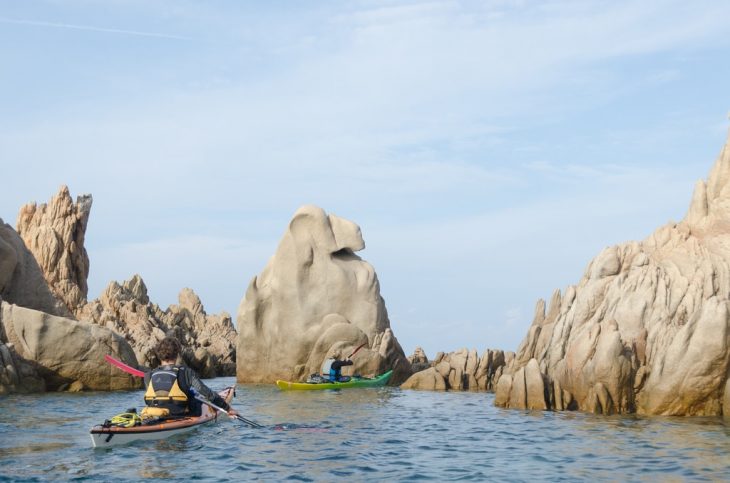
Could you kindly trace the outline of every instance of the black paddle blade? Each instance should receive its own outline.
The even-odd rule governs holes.
[[[263,426],[259,424],[245,418],[239,415],[236,415],[235,418],[244,423],[254,428],[262,428]]]
[[[309,425],[303,425],[292,423],[282,423],[274,426],[272,429],[276,431],[290,431],[315,432],[328,432],[330,428],[317,427]]]

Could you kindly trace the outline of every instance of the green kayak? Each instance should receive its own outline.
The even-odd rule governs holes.
[[[277,380],[276,385],[282,390],[313,390],[336,389],[371,387],[383,386],[387,383],[391,376],[393,371],[391,370],[383,374],[373,378],[357,377],[353,377],[347,382],[302,383]]]

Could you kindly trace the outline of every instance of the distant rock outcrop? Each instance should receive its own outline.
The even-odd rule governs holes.
[[[465,348],[457,351],[446,354],[439,352],[430,364],[423,350],[419,347],[411,358],[413,366],[419,369],[405,382],[400,387],[405,389],[477,391],[494,391],[494,385],[501,375],[505,364],[510,362],[514,357],[514,353],[488,349],[480,357],[475,349],[469,350]]]
[[[123,338],[109,330],[87,323],[52,315],[0,301],[0,358],[3,364],[0,368],[0,394],[10,392],[32,392],[46,390],[106,390],[129,389],[140,387],[140,380],[104,363],[104,355],[108,354],[132,366],[137,365],[132,349]]]
[[[365,246],[358,225],[330,214],[315,206],[304,206],[296,212],[275,254],[261,274],[252,280],[240,305],[237,318],[239,332],[237,356],[237,377],[240,382],[272,382],[277,379],[302,380],[312,373],[318,373],[328,351],[339,347],[346,356],[362,344],[366,345],[353,358],[355,364],[347,373],[375,374],[394,369],[391,383],[400,383],[411,374],[411,366],[391,330],[384,302],[380,294],[379,283],[373,267],[355,254]]]
[[[427,368],[432,367],[424,351],[420,346],[415,349],[413,354],[407,358],[411,364],[412,369],[414,373],[427,369]]]
[[[154,368],[160,363],[154,352],[157,343],[168,334],[175,335],[184,347],[182,357],[186,364],[194,369],[203,377],[229,376],[235,374],[235,351],[236,332],[230,316],[224,312],[219,315],[207,315],[199,298],[191,289],[185,288],[179,293],[179,305],[172,305],[165,311],[150,301],[145,283],[138,274],[121,285],[112,281],[99,298],[87,304],[80,312],[80,317],[105,327],[124,336],[132,346],[140,364]]]
[[[497,387],[496,404],[503,407],[577,409],[605,414],[634,412],[651,415],[730,415],[730,207],[730,138],[706,181],[697,182],[688,214],[683,221],[666,225],[641,242],[631,242],[605,249],[588,266],[582,280],[563,294],[556,290],[546,311],[545,302],[539,301],[533,323],[519,349],[515,362],[500,379]]]
[[[28,203],[20,209],[17,222],[17,229],[26,246],[34,256],[41,269],[48,284],[57,297],[62,300],[70,313],[74,313],[85,304],[88,290],[87,281],[89,270],[89,259],[84,246],[84,239],[92,203],[91,195],[80,195],[74,203],[66,186],[62,186],[57,194],[46,204]]]

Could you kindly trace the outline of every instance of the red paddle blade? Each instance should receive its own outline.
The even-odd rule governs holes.
[[[144,377],[144,372],[134,368],[114,358],[109,355],[105,355],[104,357],[107,362],[117,367],[123,371],[135,376],[140,377]]]

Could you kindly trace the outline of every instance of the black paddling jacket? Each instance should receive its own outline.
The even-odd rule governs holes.
[[[147,405],[169,409],[172,415],[181,415],[198,406],[198,402],[193,396],[190,390],[192,388],[199,394],[214,404],[226,410],[231,409],[227,402],[204,384],[192,370],[184,366],[166,365],[145,373],[144,382],[146,390],[144,398]]]

